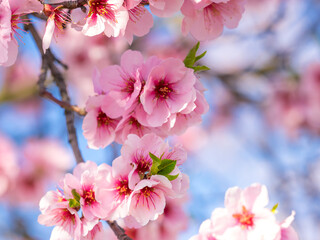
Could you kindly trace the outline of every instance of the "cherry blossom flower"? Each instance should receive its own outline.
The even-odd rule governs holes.
[[[123,0],[89,0],[88,2],[89,10],[88,14],[86,18],[86,22],[83,27],[82,31],[85,35],[90,36],[94,36],[104,32],[107,37],[118,37],[125,28],[127,24],[129,18],[127,10],[123,6]]]
[[[59,6],[55,8],[48,4],[46,4],[45,3],[43,13],[48,17],[46,25],[45,32],[43,38],[43,49],[44,53],[49,47],[54,33],[57,35],[58,31],[63,31],[64,27],[65,24],[71,21],[69,14],[68,14],[61,9],[62,5]]]
[[[4,136],[0,134],[0,197],[1,197],[6,193],[10,186],[17,176],[19,168],[18,169],[17,160],[17,156],[15,152],[16,150],[14,144],[8,139]]]
[[[166,198],[166,206],[163,214],[159,216],[157,220],[151,221],[146,225],[140,228],[134,229],[126,229],[126,234],[136,240],[141,240],[148,239],[152,240],[173,239],[177,239],[180,232],[186,229],[188,224],[188,218],[183,210],[182,205],[186,199],[184,198],[174,199]]]
[[[132,43],[133,39],[133,35],[138,36],[140,37],[145,35],[149,32],[153,25],[153,18],[149,11],[141,4],[140,5],[130,4],[127,3],[126,6],[129,15],[129,19],[126,27],[124,36],[130,44]]]
[[[150,71],[146,84],[140,98],[143,108],[147,114],[146,120],[151,127],[158,127],[167,121],[171,114],[185,110],[189,103],[195,101],[195,91],[194,86],[196,79],[193,73],[193,70],[185,67],[181,60],[169,58],[164,60]]]
[[[156,15],[160,17],[168,17],[179,11],[184,1],[182,0],[149,0],[150,8],[151,12]]]
[[[19,18],[24,14],[38,10],[38,5],[31,6],[30,3],[33,4],[35,3],[32,1],[22,0],[0,0],[0,26],[1,24],[0,33],[0,66],[4,66],[7,67],[12,65],[16,60],[18,52],[18,43],[14,36],[15,35],[21,40],[21,36],[18,32],[18,30],[22,30],[18,24],[28,24],[30,20]]]
[[[105,92],[112,96],[119,106],[126,110],[131,107],[131,106],[138,96],[141,90],[141,83],[137,72],[139,68],[143,64],[144,60],[140,52],[128,50],[122,54],[120,66],[116,65],[105,67],[97,77],[101,79],[95,80],[94,79],[94,83],[99,83],[101,87],[102,92]],[[99,87],[95,86],[95,89],[99,89]]]
[[[166,201],[165,200],[165,194],[167,193],[167,189],[171,189],[171,183],[166,177],[158,175],[154,175],[149,179],[145,179],[140,181],[135,187],[133,191],[130,196],[128,203],[129,209],[129,213],[137,222],[143,226],[147,224],[151,220],[157,219],[159,215],[163,213],[165,206]]]
[[[71,168],[73,161],[71,154],[60,142],[54,139],[31,139],[22,147],[21,164],[18,175],[11,187],[8,197],[13,204],[37,204],[39,200],[44,193],[48,184],[53,182],[57,182],[63,175],[65,172]]]
[[[115,130],[117,125],[120,120],[121,112],[122,112],[121,108],[117,107],[115,102],[113,98],[108,95],[101,95],[95,96],[89,98],[87,102],[86,109],[87,113],[83,121],[83,136],[87,139],[89,147],[94,149],[103,148],[113,142],[115,138]],[[109,103],[114,102],[114,105]]]
[[[46,226],[55,226],[51,234],[51,239],[80,240],[82,233],[82,228],[81,221],[76,210],[72,209],[68,206],[68,201],[59,193],[49,192],[41,199],[40,204],[41,215],[39,215],[38,220],[39,223]]]
[[[225,198],[225,208],[218,208],[213,211],[211,218],[203,222],[200,227],[199,234],[191,238],[190,240],[209,240],[236,239],[234,240],[261,239],[279,240],[286,239],[298,239],[294,230],[290,227],[294,214],[287,218],[283,223],[279,224],[276,220],[273,212],[269,209],[265,208],[269,201],[266,187],[258,184],[254,184],[242,190],[236,186],[227,190]]]
[[[106,218],[110,211],[109,202],[104,201],[105,199],[101,192],[104,187],[104,182],[105,180],[111,172],[111,167],[105,164],[100,165],[99,168],[94,162],[88,161],[85,163],[81,163],[77,165],[72,174],[66,174],[64,181],[64,191],[65,195],[69,198],[73,198],[74,193],[71,192],[75,190],[80,197],[79,203],[84,216],[88,221],[93,221],[91,220]]]
[[[182,27],[182,31],[185,35],[190,32],[193,37],[200,41],[211,40],[216,38],[221,35],[224,25],[228,28],[232,29],[237,27],[240,20],[244,11],[245,0],[185,0],[183,5],[181,11],[184,16]]]

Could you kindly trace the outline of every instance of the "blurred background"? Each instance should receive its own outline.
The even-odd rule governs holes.
[[[320,0],[247,0],[246,11],[237,29],[224,31],[223,35],[216,40],[201,43],[200,50],[208,52],[201,62],[212,70],[197,74],[207,90],[205,95],[210,107],[201,124],[188,129],[183,135],[170,137],[171,144],[182,144],[188,152],[188,161],[180,168],[190,176],[190,188],[188,197],[178,202],[170,202],[163,216],[145,227],[145,232],[157,229],[159,236],[170,228],[170,235],[163,239],[187,239],[198,232],[201,222],[210,217],[215,207],[224,207],[224,194],[229,187],[238,186],[244,188],[256,182],[266,185],[269,191],[270,207],[279,203],[277,220],[283,220],[295,209],[296,215],[293,225],[302,240],[319,240],[320,230]],[[0,239],[49,239],[52,228],[41,226],[37,221],[39,200],[49,189],[54,189],[58,180],[76,165],[68,142],[64,110],[55,104],[38,96],[36,83],[40,72],[41,58],[30,35],[22,32],[23,39],[19,41],[19,56],[15,66],[8,68],[0,68],[0,217]],[[156,55],[162,58],[173,56],[183,59],[189,50],[197,41],[190,36],[181,36],[182,15],[178,14],[171,18],[158,18],[154,16],[155,23],[147,37],[135,38],[131,46],[123,39],[109,39],[104,36],[89,38],[72,29],[68,29],[53,42],[52,51],[70,67],[65,75],[73,104],[83,107],[89,95],[93,95],[92,74],[95,67],[99,69],[112,64],[119,64],[120,55],[129,48],[141,51],[145,57]],[[90,150],[82,134],[82,117],[76,116],[76,125],[81,152],[86,160],[110,163],[118,156],[121,146],[115,143],[102,150]],[[59,90],[47,81],[49,91],[59,99]],[[45,23],[34,17],[39,32],[43,33]],[[142,234],[127,231],[138,239],[151,239]]]

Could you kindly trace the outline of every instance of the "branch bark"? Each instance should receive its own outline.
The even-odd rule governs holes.
[[[87,4],[88,1],[86,0],[79,0],[75,1],[62,1],[58,3],[50,4],[51,6],[55,7],[62,6],[64,8],[72,10],[73,9],[80,8]],[[45,4],[43,0],[39,1],[43,4]]]

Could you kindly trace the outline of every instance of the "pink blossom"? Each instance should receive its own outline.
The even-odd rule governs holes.
[[[133,39],[133,35],[135,35],[140,37],[145,35],[149,32],[153,25],[153,18],[152,16],[146,8],[141,4],[140,5],[135,2],[131,3],[127,1],[126,8],[128,10],[129,18],[125,31],[125,37],[129,43],[130,44],[132,43]]]
[[[301,110],[304,110],[305,120],[309,128],[315,131],[320,131],[320,123],[319,119],[320,115],[320,103],[319,105],[320,97],[319,93],[320,89],[320,62],[314,62],[308,66],[302,76],[301,86],[299,90],[301,95],[300,102],[305,103],[301,106]]]
[[[151,12],[156,15],[160,17],[168,17],[179,11],[183,3],[183,0],[149,0],[150,8]]]
[[[238,187],[234,187],[227,190],[225,197],[225,208],[216,208],[213,212],[210,220],[206,220],[200,227],[200,236],[193,238],[194,239],[226,239],[230,240],[265,239],[275,240],[281,230],[279,225],[276,221],[274,214],[269,209],[265,208],[269,201],[266,187],[258,184],[254,184],[249,187],[242,190]]]
[[[44,193],[49,183],[58,181],[66,171],[70,169],[73,163],[71,154],[61,143],[54,139],[31,139],[22,147],[22,160],[19,173],[10,191],[9,197],[12,203],[17,204],[37,204],[39,200]]]
[[[105,180],[111,173],[111,167],[105,164],[100,165],[99,168],[94,162],[88,161],[85,163],[81,163],[76,166],[72,174],[66,174],[64,181],[64,189],[65,195],[69,198],[73,198],[72,190],[75,190],[80,196],[80,204],[84,217],[89,221],[93,221],[91,220],[106,218],[110,211],[110,203],[103,200],[105,199],[101,193],[105,187]]]
[[[194,75],[193,70],[185,67],[182,61],[173,58],[169,58],[164,60],[158,65],[152,68],[145,86],[140,98],[143,108],[147,114],[146,120],[151,127],[158,127],[167,122],[171,114],[185,110],[189,103],[195,100],[195,91],[194,86],[196,79]]]
[[[55,32],[57,36],[58,31],[62,32],[64,27],[63,27],[66,23],[71,21],[70,17],[67,13],[62,10],[61,9],[62,5],[55,8],[48,4],[46,4],[45,3],[43,13],[48,17],[44,35],[43,38],[43,51],[45,52],[49,47],[54,34]]]
[[[101,95],[95,96],[89,98],[86,105],[86,109],[87,113],[84,119],[82,128],[84,137],[87,139],[89,147],[94,149],[103,148],[113,142],[115,138],[115,130],[117,125],[120,120],[121,112],[122,112],[121,107],[117,106],[114,99],[108,95]]]
[[[186,159],[187,156],[185,151],[180,147],[175,147],[170,152],[169,146],[163,139],[153,133],[147,134],[140,138],[136,135],[130,134],[124,144],[121,150],[121,155],[124,161],[129,165],[133,166],[131,173],[129,175],[129,185],[131,189],[134,189],[135,185],[141,180],[145,178],[145,174],[149,172],[151,168],[152,164],[152,160],[148,154],[151,153],[158,157],[162,156],[163,159],[167,159],[176,160],[178,166],[182,164]],[[176,173],[172,175],[181,173],[176,167]],[[177,179],[171,182],[173,182],[180,181]]]
[[[294,210],[291,215],[288,217],[280,224],[281,228],[281,236],[280,240],[297,240],[299,239],[298,235],[291,225],[292,221],[293,222],[295,214]]]
[[[89,10],[88,14],[86,18],[86,22],[84,26],[82,31],[85,35],[90,36],[97,35],[104,32],[106,36],[111,37],[118,37],[125,28],[129,19],[127,10],[123,6],[123,0],[89,0],[88,2]]]
[[[0,134],[0,197],[1,197],[6,193],[10,186],[17,176],[18,173],[17,156],[15,152],[16,150],[14,144],[8,139],[4,136]]]
[[[151,221],[146,225],[140,228],[136,229],[126,229],[126,234],[136,240],[142,240],[147,239],[152,240],[173,239],[177,239],[180,232],[186,229],[188,222],[188,218],[183,210],[182,205],[185,199],[174,199],[166,198],[166,206],[163,214],[158,217],[155,221]]]
[[[125,110],[129,109],[133,103],[137,98],[141,90],[141,84],[138,73],[138,70],[144,62],[143,57],[140,52],[128,50],[122,54],[120,66],[115,65],[104,68],[98,76],[99,80],[94,80],[95,83],[99,83],[101,87],[102,92],[105,92],[111,95],[121,108]],[[96,89],[100,88],[95,86],[95,90]]]
[[[16,60],[18,52],[18,43],[14,36],[14,35],[18,37],[22,42],[21,37],[17,30],[23,30],[17,25],[21,23],[24,24],[28,24],[29,20],[19,18],[25,14],[41,10],[41,4],[35,0],[0,0],[0,26],[1,24],[0,33],[0,66],[7,67],[13,65]]]
[[[116,220],[124,218],[128,216],[128,207],[127,205],[129,197],[132,191],[129,187],[129,181],[128,176],[133,167],[128,164],[125,164],[125,160],[124,162],[121,156],[117,158],[112,162],[112,175],[107,180],[105,184],[105,189],[101,193],[107,203],[108,201],[110,208],[110,215],[109,220]]]
[[[232,29],[237,27],[240,20],[244,11],[245,0],[185,0],[183,5],[181,11],[184,16],[182,27],[182,31],[185,35],[190,32],[193,37],[200,41],[211,40],[216,38],[221,35],[224,25],[228,28]]]
[[[82,227],[80,219],[78,215],[77,211],[69,208],[68,203],[63,197],[59,195],[59,193],[48,192],[41,200],[40,203],[41,215],[39,215],[38,220],[39,223],[46,226],[55,226],[51,234],[51,239],[60,240],[80,240],[82,233]]]
[[[129,207],[129,213],[137,222],[143,226],[147,224],[151,220],[157,219],[159,215],[163,213],[165,206],[166,201],[165,200],[165,195],[168,189],[172,188],[170,181],[166,177],[158,175],[154,175],[149,179],[145,179],[140,181],[135,187],[133,191],[130,196],[128,203]]]

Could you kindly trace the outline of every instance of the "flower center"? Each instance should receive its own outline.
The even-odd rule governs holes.
[[[143,175],[144,177],[144,174],[150,170],[150,166],[151,164],[150,160],[143,156],[141,156],[138,162],[137,170],[139,175]]]
[[[94,191],[91,188],[88,192],[86,189],[83,193],[83,196],[82,196],[84,199],[86,205],[91,205],[96,202],[95,195]]]
[[[237,220],[240,225],[241,223],[242,228],[248,229],[248,228],[253,226],[254,224],[253,220],[254,216],[255,215],[251,213],[244,207],[246,206],[242,206],[242,213],[235,214],[231,215]]]
[[[161,80],[155,88],[156,98],[161,99],[167,99],[172,91],[173,91],[172,88],[171,88],[169,83],[167,83],[163,80]]]
[[[131,78],[130,78],[126,80],[125,87],[120,91],[125,92],[130,94],[133,93],[134,89],[134,87],[135,79]]]
[[[100,110],[98,115],[97,118],[98,127],[104,126],[108,126],[111,122],[112,121],[105,113]]]
[[[117,190],[120,197],[123,197],[131,194],[132,190],[128,187],[128,181],[127,179],[123,179],[119,181],[118,181],[116,189]]]
[[[109,1],[107,0],[89,0],[88,2],[89,8],[90,6],[89,12],[87,17],[91,17],[93,15],[97,15],[97,14],[113,21],[113,22],[117,22],[112,4],[106,3]]]

